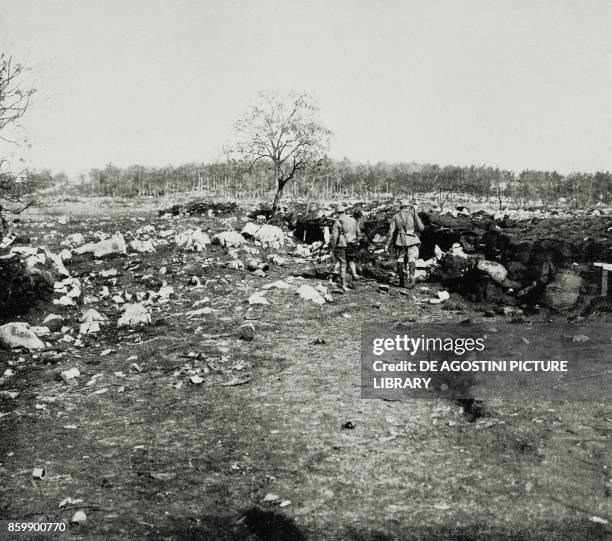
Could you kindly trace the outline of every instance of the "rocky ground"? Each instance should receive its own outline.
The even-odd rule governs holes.
[[[363,322],[459,322],[464,320],[511,323],[517,327],[578,314],[552,314],[544,310],[521,318],[468,302],[454,292],[444,303],[431,304],[441,285],[424,283],[409,294],[367,278],[346,294],[335,294],[326,278],[332,265],[322,252],[312,252],[286,238],[282,247],[265,248],[251,239],[239,248],[205,243],[221,231],[241,230],[246,211],[190,216],[157,213],[157,209],[108,203],[95,209],[58,209],[22,218],[13,246],[47,246],[53,255],[70,248],[71,257],[63,262],[70,275],[25,314],[5,316],[1,323],[27,321],[43,343],[41,348],[0,350],[0,538],[49,539],[49,535],[10,536],[3,521],[65,522],[68,526],[59,539],[335,539],[358,540],[413,539],[603,539],[610,534],[612,477],[612,406],[603,402],[551,403],[513,400],[488,403],[482,415],[469,417],[459,405],[446,400],[363,400],[360,396],[360,329]],[[96,258],[92,252],[77,254],[78,246],[108,238],[119,230],[126,241],[126,252]],[[137,318],[118,327],[128,305],[143,306],[142,325]],[[589,314],[588,325],[610,325],[608,313]],[[37,267],[57,277],[58,269],[47,259]],[[69,524],[77,511],[85,512],[86,522]],[[36,467],[45,469],[45,479],[32,478]],[[61,317],[44,323],[51,312]]]

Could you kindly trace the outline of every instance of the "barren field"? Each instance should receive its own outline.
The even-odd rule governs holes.
[[[448,539],[588,540],[610,536],[612,473],[612,406],[602,402],[556,403],[501,401],[486,404],[482,415],[468,416],[458,404],[444,400],[363,400],[360,396],[360,330],[362,322],[481,322],[484,308],[453,294],[447,303],[433,305],[426,302],[439,289],[435,282],[407,293],[394,287],[383,293],[373,279],[360,280],[353,291],[337,295],[324,277],[333,264],[287,255],[288,249],[264,249],[249,241],[233,253],[243,261],[277,253],[285,260],[258,274],[226,266],[234,259],[230,248],[213,244],[198,252],[177,246],[174,233],[199,227],[210,236],[235,227],[240,232],[246,212],[225,216],[160,216],[153,210],[104,201],[95,212],[76,203],[25,215],[16,230],[32,246],[46,245],[56,254],[69,234],[81,233],[88,242],[96,239],[94,233],[124,233],[126,240],[154,241],[156,251],[98,258],[87,252],[65,262],[71,276],[79,279],[82,291],[71,307],[41,301],[26,314],[1,321],[25,321],[39,327],[50,312],[63,316],[62,328],[42,338],[48,345],[40,351],[0,351],[0,372],[12,371],[0,384],[0,520],[67,523],[63,534],[9,534],[3,525],[0,539],[220,539],[269,540],[332,539],[362,541]],[[117,327],[123,304],[145,298],[152,322],[142,326]],[[320,284],[330,289],[333,300],[318,304],[296,295],[296,287]],[[107,318],[95,333],[79,335],[83,310],[91,307]],[[289,284],[290,289],[271,288],[264,294],[269,304],[249,304],[249,297],[277,279]],[[566,316],[541,312],[513,323],[517,327]],[[609,313],[590,315],[592,324],[611,324]],[[68,524],[77,510],[87,513],[84,524]],[[66,382],[58,375],[76,367],[80,375]],[[487,324],[511,321],[511,316],[486,317]],[[45,467],[45,479],[32,479],[34,467]],[[342,428],[350,420],[355,428]]]

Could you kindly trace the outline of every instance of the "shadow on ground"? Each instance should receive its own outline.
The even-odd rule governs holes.
[[[495,527],[485,524],[470,524],[462,526],[440,525],[409,527],[392,520],[387,531],[349,527],[340,527],[334,531],[305,532],[297,526],[293,520],[281,514],[256,508],[252,508],[244,512],[241,519],[228,516],[207,516],[202,518],[198,526],[179,526],[171,531],[161,532],[151,539],[174,541],[201,541],[213,539],[221,541],[300,541],[324,539],[343,539],[349,541],[442,541],[480,541],[501,540],[524,541],[591,541],[609,539],[612,532],[602,525],[593,523],[586,519],[558,522],[545,522],[533,527],[517,530],[513,527]]]

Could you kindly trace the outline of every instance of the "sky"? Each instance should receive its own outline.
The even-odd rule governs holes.
[[[222,146],[232,140],[233,125],[261,90],[309,92],[320,106],[319,119],[333,131],[330,156],[364,162],[416,162],[460,165],[481,164],[512,169],[544,169],[562,172],[612,170],[612,38],[612,3],[607,0],[453,0],[0,0],[0,46],[26,65],[37,92],[22,125],[32,147],[17,150],[31,167],[46,167],[73,175],[107,164],[159,166],[222,159]]]

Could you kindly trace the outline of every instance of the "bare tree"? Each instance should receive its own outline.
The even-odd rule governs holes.
[[[24,77],[26,69],[22,64],[15,62],[12,56],[5,53],[0,53],[0,140],[12,144],[20,144],[20,140],[6,135],[8,131],[12,131],[16,128],[20,128],[19,121],[27,111],[34,91],[26,82]],[[4,210],[17,213],[22,212],[27,205],[23,203],[17,189],[19,182],[19,173],[15,172],[10,160],[5,156],[0,156],[0,234],[2,233],[4,221],[1,216]]]
[[[260,93],[258,102],[236,123],[237,143],[225,149],[231,159],[251,170],[259,163],[266,163],[272,167],[276,189],[272,209],[275,213],[279,208],[284,188],[295,176],[297,172],[314,167],[319,167],[323,164],[329,144],[330,131],[319,123],[316,117],[318,110],[311,97],[306,94],[291,94],[285,97],[275,93]]]

